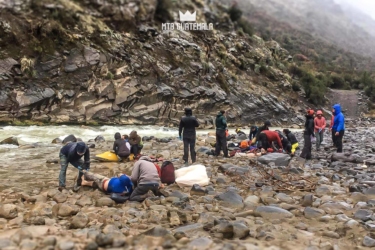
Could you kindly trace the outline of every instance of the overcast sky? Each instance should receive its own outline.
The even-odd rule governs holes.
[[[345,1],[356,7],[369,15],[374,19],[375,19],[375,0],[335,0],[338,2],[343,2]]]

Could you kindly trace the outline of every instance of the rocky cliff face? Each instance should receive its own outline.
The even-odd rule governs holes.
[[[0,121],[5,122],[22,120],[47,123],[136,124],[177,125],[185,106],[190,106],[203,124],[209,128],[218,110],[223,109],[227,110],[229,122],[239,124],[258,122],[269,119],[275,123],[301,123],[295,114],[305,109],[298,94],[292,91],[290,78],[286,71],[288,53],[275,42],[266,43],[258,37],[235,32],[233,24],[222,6],[197,0],[180,2],[163,0],[132,1],[122,0],[88,0],[84,1],[62,0],[53,1],[10,0],[0,3]],[[161,21],[178,21],[178,10],[197,10],[197,22],[214,23],[214,31],[162,31]]]

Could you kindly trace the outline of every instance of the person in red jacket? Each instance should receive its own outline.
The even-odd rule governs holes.
[[[320,146],[323,140],[324,133],[326,125],[326,121],[321,110],[318,110],[316,114],[318,115],[314,118],[314,131],[316,139],[316,150],[318,151],[320,150]]]
[[[279,152],[282,152],[283,150],[283,146],[279,135],[276,131],[264,130],[259,135],[259,141],[258,148],[266,150],[268,150],[268,148],[272,148],[272,143],[275,142],[278,144],[279,148]]]

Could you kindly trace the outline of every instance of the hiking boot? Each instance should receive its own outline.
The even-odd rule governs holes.
[[[95,182],[93,182],[92,187],[92,188],[97,189],[99,188],[98,184]]]
[[[66,187],[64,186],[59,186],[58,189],[61,193]]]
[[[76,184],[75,184],[73,188],[73,192],[78,192],[81,187],[80,185]]]

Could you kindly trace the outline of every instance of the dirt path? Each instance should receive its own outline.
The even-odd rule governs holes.
[[[330,100],[332,105],[337,103],[341,104],[344,113],[346,117],[355,118],[360,116],[360,112],[358,102],[358,90],[336,90],[332,89],[330,92],[329,97]]]

